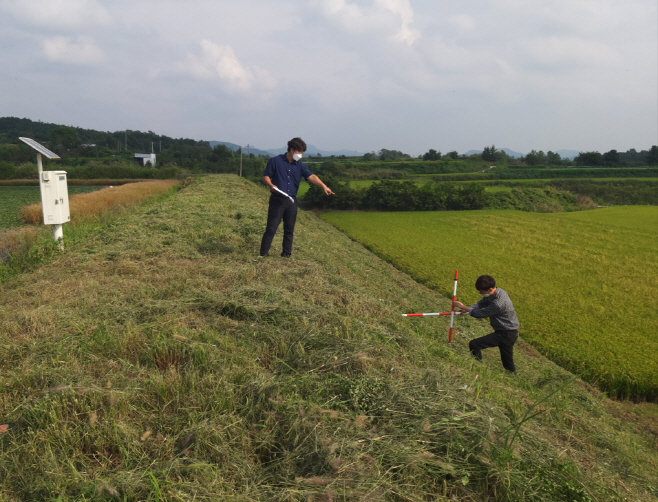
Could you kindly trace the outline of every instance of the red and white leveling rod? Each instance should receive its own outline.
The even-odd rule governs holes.
[[[406,316],[410,317],[417,316],[442,316],[457,315],[461,315],[464,313],[460,312],[454,312],[449,312],[427,313],[418,313],[402,314],[402,316]]]
[[[454,316],[464,314],[461,312],[455,312],[454,309],[454,305],[453,305],[450,312],[426,313],[420,313],[402,314],[402,316],[412,317],[413,316],[444,316],[451,315],[451,320],[449,334],[449,343],[452,343],[452,334],[454,322]],[[453,295],[453,304],[456,300],[456,298],[458,279],[458,270],[456,270],[455,275]]]

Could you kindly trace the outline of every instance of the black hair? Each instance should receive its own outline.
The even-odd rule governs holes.
[[[289,141],[287,145],[288,147],[288,152],[293,151],[300,151],[305,152],[307,148],[306,144],[301,138],[297,137]]]
[[[496,281],[492,276],[488,275],[483,275],[478,277],[475,284],[475,288],[479,291],[483,291],[491,289],[496,287]]]

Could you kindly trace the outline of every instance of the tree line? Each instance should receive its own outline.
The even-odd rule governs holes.
[[[326,197],[320,188],[312,185],[300,201],[302,208],[321,210],[425,211],[493,209],[513,209],[540,212],[553,212],[589,209],[602,205],[635,204],[658,205],[658,183],[644,180],[628,180],[605,182],[596,182],[589,180],[557,180],[553,182],[528,186],[515,186],[509,191],[487,193],[483,183],[440,183],[430,182],[420,185],[412,181],[381,180],[365,188],[351,188],[348,182],[342,182],[331,176],[325,176],[324,181],[336,194]]]
[[[33,162],[33,151],[17,139],[21,136],[30,137],[42,143],[66,160],[68,164],[79,162],[83,159],[106,159],[122,162],[132,161],[133,153],[154,151],[157,155],[159,166],[174,166],[206,172],[237,172],[241,150],[234,151],[224,145],[210,146],[209,142],[183,138],[174,138],[148,131],[144,132],[134,130],[107,132],[11,117],[0,117],[0,160],[16,163]],[[416,158],[397,150],[383,148],[377,152],[370,152],[361,156],[347,157],[343,155],[327,159],[319,156],[309,158],[313,161],[343,161],[355,163],[364,163],[364,168],[371,169],[375,163],[415,165],[419,161],[445,167],[448,163],[468,160],[499,163],[514,168],[541,166],[557,166],[628,167],[648,165],[658,165],[658,146],[652,146],[648,151],[631,149],[625,152],[613,150],[604,153],[594,152],[582,152],[572,161],[563,158],[556,152],[533,151],[518,159],[512,158],[492,145],[485,146],[482,152],[471,156],[460,155],[454,150],[442,155],[441,150],[431,149]],[[243,172],[254,173],[263,162],[251,153],[246,163],[243,155]],[[433,172],[427,168],[413,167],[411,172],[419,174]]]
[[[546,152],[534,150],[519,158],[511,158],[506,152],[496,149],[495,145],[485,146],[480,154],[475,154],[471,157],[478,157],[485,161],[503,163],[511,167],[536,166],[581,166],[604,167],[629,167],[658,165],[658,146],[654,145],[648,150],[642,150],[630,149],[624,153],[613,149],[602,154],[596,151],[581,152],[573,160],[563,159],[559,153],[550,151]],[[418,157],[426,161],[435,161],[444,158],[440,151],[432,149]],[[454,160],[460,157],[454,150],[446,155]]]

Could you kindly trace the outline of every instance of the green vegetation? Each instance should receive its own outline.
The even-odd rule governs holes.
[[[443,181],[466,181],[489,180],[511,180],[534,179],[579,178],[639,178],[654,177],[658,176],[658,168],[574,168],[552,169],[526,169],[501,169],[490,172],[456,173],[440,174],[433,176],[433,180],[438,182]]]
[[[494,208],[501,209],[513,209],[538,212],[556,212],[589,209],[597,206],[589,198],[558,190],[553,187],[535,188],[519,187],[506,191],[499,190],[487,192],[484,185],[475,183],[464,184],[428,182],[420,185],[412,181],[401,181],[385,180],[371,184],[368,188],[353,188],[345,182],[342,183],[328,177],[324,180],[336,194],[327,198],[319,187],[313,186],[305,194],[301,201],[302,207],[307,209],[334,210],[353,210],[357,209],[387,211],[432,211]]]
[[[55,164],[67,170],[70,178],[132,178],[169,179],[183,175],[190,171],[197,173],[239,172],[241,159],[240,150],[235,151],[224,145],[210,146],[209,142],[182,138],[176,139],[151,132],[129,131],[106,132],[39,122],[11,117],[0,117],[0,179],[14,179],[27,177],[21,172],[27,170],[28,176],[33,175],[34,168],[20,166],[35,161],[33,150],[19,140],[20,135],[30,137],[49,147],[62,158]],[[242,171],[245,176],[256,176],[262,174],[266,159],[257,157],[252,154],[242,158]],[[134,152],[156,152],[156,167],[152,169],[137,168],[133,161]]]
[[[264,152],[243,154],[237,145],[218,144],[211,148],[211,142],[182,138],[176,139],[151,132],[131,131],[107,132],[33,121],[14,117],[0,117],[0,179],[17,179],[32,176],[33,151],[19,140],[19,136],[28,136],[44,144],[63,158],[58,165],[69,170],[69,178],[134,178],[167,179],[202,173],[240,173],[255,181],[261,177],[268,157]],[[521,159],[515,159],[491,145],[484,148],[483,153],[466,156],[453,151],[445,155],[433,148],[416,159],[400,151],[384,149],[361,156],[306,157],[315,173],[321,176],[331,175],[343,180],[406,179],[413,176],[434,175],[441,181],[447,175],[450,181],[460,180],[550,178],[581,177],[585,176],[622,177],[657,176],[658,171],[641,169],[658,164],[658,146],[653,146],[648,150],[620,152],[612,150],[603,154],[596,152],[583,152],[573,161],[561,159],[559,154],[552,152],[532,151]],[[134,152],[153,152],[157,153],[157,167],[140,173],[133,165]]]
[[[425,178],[410,180],[387,180],[379,181],[369,180],[342,182],[328,175],[324,180],[337,195],[328,197],[317,187],[303,183],[300,192],[302,206],[308,209],[337,210],[429,211],[471,209],[513,209],[536,212],[558,212],[591,209],[599,205],[658,205],[658,183],[654,178],[611,180],[569,179],[459,182],[419,182]]]
[[[19,214],[21,208],[41,201],[39,187],[37,186],[0,186],[0,199],[2,202],[0,205],[0,229],[15,227],[21,225]],[[81,193],[88,193],[105,187],[88,185],[86,186],[68,186],[69,197]]]
[[[429,286],[447,294],[451,284],[446,278],[459,268],[461,281],[460,297],[464,303],[475,303],[478,294],[472,287],[477,276],[486,273],[493,275],[514,300],[522,323],[522,336],[555,361],[616,396],[658,400],[658,362],[655,357],[658,350],[658,320],[654,301],[658,280],[655,270],[656,248],[655,230],[658,223],[658,208],[638,206],[609,208],[592,211],[548,215],[505,211],[491,211],[440,213],[324,213],[322,217],[393,264]]]
[[[267,191],[234,176],[206,177],[129,215],[100,224],[73,227],[65,234],[67,250],[32,271],[9,278],[0,287],[0,416],[9,429],[0,435],[0,498],[11,500],[234,500],[251,501],[407,500],[539,501],[654,500],[658,492],[658,456],[650,430],[658,410],[653,404],[635,407],[613,403],[540,355],[524,342],[518,342],[519,378],[504,374],[496,354],[486,352],[483,363],[475,363],[467,353],[467,339],[485,333],[488,326],[475,320],[461,319],[452,347],[446,346],[446,320],[401,318],[399,312],[449,307],[448,299],[420,285],[313,215],[300,212],[293,259],[255,259],[267,209]]]
[[[658,178],[654,177],[638,178],[615,177],[607,178],[587,178],[567,180],[557,179],[529,179],[497,181],[485,180],[454,181],[456,183],[484,183],[486,192],[510,191],[515,187],[527,187],[542,188],[550,185],[556,188],[586,195],[603,204],[611,203],[607,194],[598,194],[599,190],[607,191],[615,190],[619,187],[625,187],[626,197],[635,198],[643,192],[648,192],[642,196],[644,201],[639,204],[647,204],[651,199],[655,199],[655,193],[658,186]],[[353,180],[347,182],[349,187],[353,189],[366,188],[380,180]],[[302,182],[299,188],[298,197],[303,197],[310,187],[310,183]],[[410,179],[419,186],[427,182],[427,176],[415,176]],[[636,202],[617,202],[621,204],[636,204]],[[653,193],[654,197],[650,198],[648,193]],[[612,198],[618,198],[617,194]]]
[[[80,165],[63,164],[62,161],[50,161],[44,160],[44,170],[66,170],[68,180],[77,179],[84,179],[88,180],[99,179],[165,179],[182,178],[190,173],[177,167],[139,167],[133,163],[124,160],[100,161],[90,161]],[[35,179],[37,175],[37,167],[33,164],[24,164],[17,166],[7,162],[0,162],[0,180],[22,180]]]

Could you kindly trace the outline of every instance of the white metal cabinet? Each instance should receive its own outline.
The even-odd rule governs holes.
[[[42,171],[42,175],[40,180],[43,215],[45,225],[59,225],[70,221],[70,217],[66,171]]]

